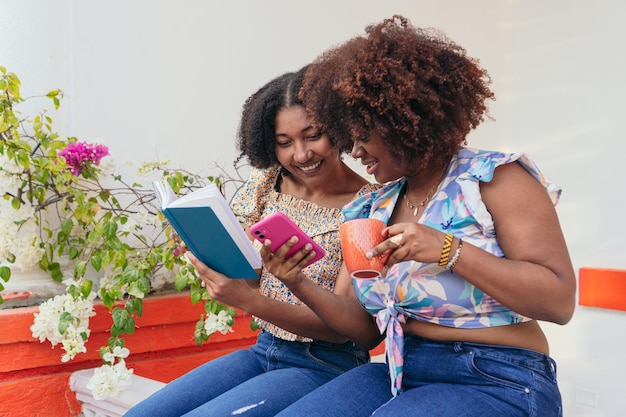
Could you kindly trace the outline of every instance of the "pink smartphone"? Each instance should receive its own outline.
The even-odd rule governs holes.
[[[305,233],[290,219],[283,212],[277,212],[268,216],[254,225],[250,227],[250,232],[254,238],[262,243],[267,239],[271,239],[271,251],[274,252],[289,240],[294,235],[298,237],[298,242],[287,254],[285,258],[288,258],[298,251],[307,243],[311,244],[315,253],[315,257],[305,265],[305,267],[315,262],[323,257],[325,252],[312,238]]]

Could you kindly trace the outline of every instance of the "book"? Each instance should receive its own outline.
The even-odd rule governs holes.
[[[166,180],[153,181],[153,188],[160,205],[160,209],[180,237],[195,256],[209,267],[231,278],[258,279],[260,275],[254,270],[261,268],[262,262],[259,254],[216,185],[212,184],[180,197],[176,195]]]

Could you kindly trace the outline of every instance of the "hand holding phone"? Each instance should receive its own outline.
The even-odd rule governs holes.
[[[320,259],[323,258],[325,252],[314,240],[303,231],[290,219],[283,212],[277,212],[268,216],[254,225],[250,227],[250,232],[255,239],[262,243],[267,239],[271,240],[270,251],[274,252],[283,245],[293,236],[298,236],[298,241],[294,247],[286,254],[285,259],[288,259],[301,249],[307,243],[311,244],[315,253],[315,257],[304,266],[306,267]]]

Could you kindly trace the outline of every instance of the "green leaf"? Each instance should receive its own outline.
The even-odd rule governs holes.
[[[72,260],[79,256],[79,252],[80,253],[78,249],[77,248],[72,246],[68,250],[68,255],[71,261]]]
[[[117,307],[113,309],[112,314],[114,324],[111,329],[111,334],[116,337],[124,333],[133,334],[135,329],[135,319],[124,309]]]
[[[108,240],[113,238],[116,237],[116,234],[118,227],[116,222],[106,222],[103,227],[104,233],[105,238]]]
[[[102,252],[100,256],[102,261],[102,265],[106,265],[110,264],[113,258],[111,252]]]
[[[50,276],[54,282],[63,282],[63,271],[62,273],[60,269],[57,269],[50,271]]]
[[[135,330],[135,320],[133,317],[129,317],[124,328],[125,333],[130,334],[134,334]]]
[[[60,90],[56,89],[47,93],[46,95],[48,98],[52,98],[58,96],[60,92]]]
[[[148,294],[150,290],[150,281],[145,275],[137,280],[138,287],[146,294]]]
[[[194,337],[195,341],[198,346],[201,346],[204,341],[208,340],[208,337],[204,328],[204,326],[205,322],[203,317],[201,316],[196,325],[194,333]]]
[[[108,347],[112,350],[116,347],[124,348],[125,346],[125,340],[122,338],[116,337],[112,337],[110,338],[109,338],[107,343]]]
[[[136,314],[140,318],[143,312],[143,301],[140,299],[129,299],[126,303],[126,311],[130,314]]]
[[[69,236],[74,226],[74,224],[72,220],[70,219],[64,219],[61,224],[61,230],[64,234]]]
[[[72,317],[70,313],[68,312],[62,312],[59,318],[59,320],[58,329],[61,334],[65,334],[66,331],[71,324],[72,322]]]
[[[143,313],[143,300],[139,299],[135,300],[135,314],[139,317],[141,317]]]
[[[127,301],[126,302],[126,312],[129,314],[134,314],[135,312],[135,300],[137,300],[137,298],[132,298]]]
[[[118,307],[114,307],[112,311],[112,316],[114,324],[111,329],[111,333],[113,336],[117,336],[123,333],[126,326],[129,318],[129,314],[125,310]]]
[[[192,286],[191,288],[190,286],[190,291],[191,301],[194,305],[202,301],[203,297],[202,290],[198,287],[200,286]]]
[[[64,278],[63,274],[61,270],[60,265],[58,262],[53,262],[49,264],[48,265],[48,270],[51,274],[51,278],[56,282],[62,282]]]
[[[101,237],[101,236],[102,235],[95,230],[91,230],[88,235],[88,239],[90,243],[97,243]]]
[[[8,282],[11,276],[11,271],[10,267],[6,266],[0,266],[0,277],[4,282]]]
[[[73,285],[70,285],[67,291],[72,297],[75,300],[79,299],[81,297],[81,293],[78,287],[77,286],[72,284]]]
[[[74,267],[74,271],[75,277],[82,277],[85,275],[87,266],[85,261],[83,260],[76,262],[76,263]]]
[[[106,291],[102,288],[100,292],[100,297],[104,305],[110,310],[114,304],[116,300],[116,299],[113,295],[112,297],[113,292]]]
[[[133,282],[129,285],[128,290],[128,294],[137,298],[143,298],[148,293],[141,289],[138,283],[139,282]]]
[[[87,279],[82,282],[81,287],[81,293],[83,297],[83,298],[87,299],[89,295],[91,292],[93,285],[93,281]]]
[[[205,310],[206,314],[216,314],[219,310],[219,304],[217,301],[213,300],[209,300],[205,305]]]
[[[116,325],[114,325],[111,327],[110,334],[115,337],[116,337],[124,333],[123,329]]]
[[[187,276],[179,274],[176,274],[174,278],[175,289],[178,291],[182,291],[188,284],[189,280]]]
[[[90,263],[92,267],[93,267],[95,271],[99,272],[102,266],[102,258],[100,254],[94,254],[90,259]]]

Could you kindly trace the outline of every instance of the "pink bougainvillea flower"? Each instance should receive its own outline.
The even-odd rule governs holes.
[[[68,166],[74,175],[80,175],[83,170],[90,164],[98,165],[103,157],[109,155],[108,147],[100,144],[92,144],[85,142],[75,142],[69,144],[66,148],[59,152],[59,156],[64,157]]]
[[[178,257],[182,255],[185,251],[181,246],[177,246],[173,249],[172,253],[174,257]]]

